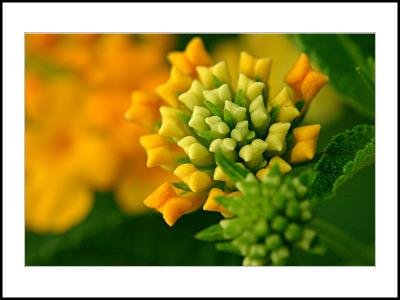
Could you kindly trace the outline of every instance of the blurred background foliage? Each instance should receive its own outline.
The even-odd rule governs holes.
[[[213,244],[194,240],[194,234],[220,219],[218,214],[200,211],[183,216],[173,228],[169,228],[158,214],[147,210],[141,203],[145,196],[168,176],[166,172],[149,170],[145,166],[145,155],[138,143],[138,138],[144,131],[124,121],[123,115],[130,103],[130,94],[135,88],[150,91],[168,78],[169,67],[165,57],[170,50],[182,50],[193,36],[200,36],[216,61],[222,59],[226,61],[233,78],[237,75],[236,66],[240,51],[246,51],[258,57],[268,56],[274,59],[270,81],[270,93],[275,95],[283,85],[282,79],[302,51],[306,51],[317,65],[331,76],[331,84],[323,89],[313,102],[304,123],[320,122],[322,127],[318,148],[320,152],[333,135],[357,124],[374,122],[374,100],[355,95],[353,87],[365,88],[365,80],[356,73],[350,75],[359,64],[351,65],[361,57],[374,57],[374,35],[296,35],[262,34],[104,35],[47,35],[27,34],[26,39],[26,180],[25,217],[26,221],[25,242],[26,265],[102,265],[197,266],[240,265],[241,257],[216,251]],[[366,251],[374,251],[375,235],[375,172],[373,166],[365,169],[341,188],[335,197],[326,202],[317,212],[317,217],[337,226],[365,245]],[[300,251],[294,253],[290,265],[352,265],[358,263],[329,250],[324,256],[311,256]],[[367,74],[370,66],[364,64],[364,70]]]

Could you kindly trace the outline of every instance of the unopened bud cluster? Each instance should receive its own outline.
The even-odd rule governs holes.
[[[314,217],[314,203],[306,197],[308,189],[305,182],[298,177],[282,177],[276,168],[265,176],[261,184],[251,179],[237,183],[238,190],[243,194],[242,198],[244,204],[242,208],[238,207],[234,208],[236,214],[234,218],[220,220],[223,238],[229,240],[228,243],[244,257],[243,262],[244,266],[279,265],[287,264],[294,246],[313,253],[319,253],[324,250],[315,231],[308,226],[309,221]]]
[[[155,91],[159,98],[136,93],[132,100],[132,106],[125,116],[128,120],[142,124],[142,115],[137,111],[152,111],[159,103],[163,103],[151,119],[161,116],[160,125],[155,133],[142,137],[140,142],[147,152],[147,167],[160,167],[172,171],[180,181],[175,187],[185,187],[186,191],[175,191],[176,197],[162,199],[165,203],[176,202],[178,209],[168,216],[162,207],[150,202],[158,193],[158,189],[146,199],[145,204],[150,207],[155,207],[169,220],[168,224],[173,225],[180,216],[197,208],[202,204],[204,210],[218,211],[224,214],[212,197],[217,186],[221,188],[216,192],[234,192],[234,186],[221,168],[216,163],[215,155],[220,152],[231,161],[251,171],[261,181],[270,170],[273,163],[278,165],[281,172],[285,173],[291,170],[291,163],[300,163],[314,158],[320,129],[320,125],[310,125],[294,128],[305,112],[311,100],[328,79],[325,75],[313,70],[306,55],[302,55],[299,60],[285,78],[287,85],[280,92],[269,99],[268,79],[270,74],[272,62],[272,58],[256,58],[245,52],[241,53],[238,65],[238,80],[231,80],[225,61],[213,63],[200,38],[194,38],[182,52],[172,52],[167,56],[172,65],[169,80],[158,87]],[[189,201],[191,205],[177,205]],[[288,144],[289,136],[294,142]]]

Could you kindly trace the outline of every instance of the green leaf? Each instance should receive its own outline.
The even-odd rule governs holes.
[[[235,127],[235,122],[233,117],[230,111],[226,110],[224,110],[224,117],[223,119],[224,121],[231,129]]]
[[[191,116],[187,114],[183,113],[178,113],[177,115],[178,119],[184,123],[184,124],[188,124],[190,120]]]
[[[236,94],[234,101],[234,103],[235,103],[243,107],[247,108],[247,102],[244,96],[244,94],[243,90],[240,89]]]
[[[241,254],[239,249],[230,242],[220,242],[216,244],[216,249],[222,252],[226,252],[234,254],[239,255]]]
[[[174,161],[178,164],[182,164],[191,163],[191,162],[190,158],[186,156],[181,156],[183,157],[180,157]]]
[[[179,189],[180,189],[187,192],[191,191],[189,187],[186,183],[182,182],[173,182],[172,185]]]
[[[223,112],[216,106],[211,102],[207,100],[204,100],[203,102],[207,108],[212,114],[221,118],[222,121],[224,118]]]
[[[234,213],[236,215],[245,215],[247,211],[248,212],[250,207],[249,206],[246,202],[243,197],[232,197],[216,196],[215,201],[219,204],[220,204],[230,212]]]
[[[222,83],[213,73],[212,75],[213,83],[215,88],[217,88],[221,86],[222,84]]]
[[[321,158],[314,167],[314,178],[311,187],[311,193],[319,197],[326,198],[333,196],[337,189],[344,183],[355,175],[359,171],[365,167],[374,163],[375,157],[375,140],[374,136],[375,132],[373,125],[358,125],[350,130],[346,130],[333,137],[325,149]]]
[[[369,78],[374,78],[374,68],[370,66],[374,56],[375,35],[371,34],[300,34],[294,36],[294,40],[300,48],[310,56],[312,62],[317,63],[324,73],[330,77],[330,82],[341,94],[345,96],[343,100],[357,112],[371,119],[374,119],[375,113],[375,96],[374,85],[367,83],[357,70],[368,70]]]
[[[214,224],[204,229],[195,235],[195,238],[204,241],[213,241],[222,240],[224,239],[223,235],[223,231],[222,227],[218,224]]]
[[[277,107],[273,107],[270,113],[271,119],[271,123],[277,122],[275,121],[277,120],[280,109],[280,107],[276,106]]]
[[[208,142],[206,143],[211,143],[213,140],[217,138],[214,134],[211,133],[211,131],[201,130],[197,131],[196,130],[196,134],[200,137],[206,140]]]
[[[221,151],[217,151],[215,156],[217,165],[221,167],[226,175],[234,182],[237,182],[241,180],[244,180],[249,173],[250,173],[248,170],[237,165],[233,162],[224,156]]]

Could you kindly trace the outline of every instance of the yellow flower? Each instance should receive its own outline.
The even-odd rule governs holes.
[[[268,58],[256,58],[247,53],[242,53],[239,62],[239,72],[236,88],[233,88],[226,62],[218,62],[209,68],[209,60],[201,60],[188,62],[186,55],[193,43],[199,43],[196,37],[188,46],[184,53],[173,53],[168,56],[173,65],[170,78],[166,83],[157,88],[157,92],[169,106],[160,106],[161,124],[156,134],[152,135],[156,142],[142,143],[148,154],[148,160],[151,166],[176,163],[173,173],[182,181],[173,187],[168,181],[145,200],[145,204],[161,212],[169,225],[174,224],[179,216],[192,210],[188,197],[208,198],[202,209],[219,212],[227,216],[231,214],[215,201],[217,195],[237,195],[236,187],[230,179],[216,163],[215,154],[220,153],[240,166],[248,169],[261,181],[270,170],[275,163],[283,173],[289,172],[293,167],[278,155],[295,154],[295,158],[302,155],[310,159],[310,150],[299,143],[311,144],[310,140],[304,141],[305,133],[294,128],[293,134],[298,142],[293,149],[287,149],[287,135],[293,131],[292,123],[300,117],[300,113],[290,95],[288,88],[284,88],[269,101],[268,97],[269,91],[268,82],[272,60]],[[170,143],[175,144],[183,150],[186,155],[177,159],[168,151]],[[180,203],[172,205],[167,214],[174,214],[172,220],[167,218],[163,204],[170,203]],[[315,144],[317,136],[313,135],[312,139]],[[165,139],[159,142],[160,136],[165,136]],[[160,151],[156,155],[151,151]],[[133,105],[130,110],[136,110]],[[202,52],[204,57],[209,57]]]
[[[43,233],[61,233],[82,221],[90,211],[93,204],[93,192],[97,190],[115,190],[117,204],[128,213],[136,213],[146,208],[142,203],[143,198],[160,183],[174,176],[162,169],[150,170],[146,167],[146,154],[139,142],[139,137],[149,133],[153,128],[160,115],[159,110],[161,99],[154,93],[154,89],[168,77],[168,69],[163,59],[171,46],[172,38],[167,35],[142,35],[136,40],[137,35],[117,34],[102,35],[98,34],[26,34],[26,215],[26,228]],[[136,108],[125,114],[130,102],[132,96],[132,103]],[[129,119],[138,124],[129,124],[124,119],[124,114]],[[132,95],[132,87],[143,91]]]
[[[306,103],[313,99],[317,92],[321,89],[324,84],[328,82],[329,78],[328,76],[312,69],[308,56],[306,54],[302,53],[294,66],[285,77],[285,81],[293,88],[297,100],[304,100]]]

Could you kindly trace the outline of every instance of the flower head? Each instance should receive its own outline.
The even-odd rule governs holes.
[[[175,160],[174,173],[180,181],[175,183],[174,193],[185,198],[189,195],[196,195],[196,204],[203,203],[204,210],[221,212],[225,216],[230,216],[229,212],[215,202],[214,198],[219,195],[236,195],[240,193],[216,162],[216,155],[220,153],[239,167],[248,170],[261,181],[268,174],[273,165],[277,165],[283,174],[291,170],[291,163],[303,162],[314,157],[319,130],[319,125],[303,128],[296,128],[306,109],[304,103],[310,101],[327,80],[327,76],[311,69],[307,56],[302,54],[299,61],[286,78],[294,93],[287,86],[269,100],[268,83],[272,62],[271,58],[256,58],[245,52],[241,53],[239,63],[239,73],[237,81],[232,81],[225,62],[221,61],[211,65],[211,60],[200,39],[195,38],[188,45],[184,52],[173,52],[168,55],[168,59],[173,65],[168,81],[155,90],[165,104],[160,107],[161,123],[157,133],[141,139],[147,139],[154,136],[163,137],[165,141],[182,149],[184,157],[175,158],[169,151],[162,154],[159,160],[155,159],[149,148],[144,145],[148,153],[148,166],[162,166]],[[181,205],[176,216],[180,216],[193,210],[193,206]],[[134,105],[130,108],[130,115],[138,117],[129,120],[139,123],[141,118],[134,113],[136,109]],[[183,202],[174,194],[168,202]],[[152,193],[152,199],[164,197],[159,193]],[[297,144],[292,147],[293,136]],[[145,204],[152,207],[146,199]]]

